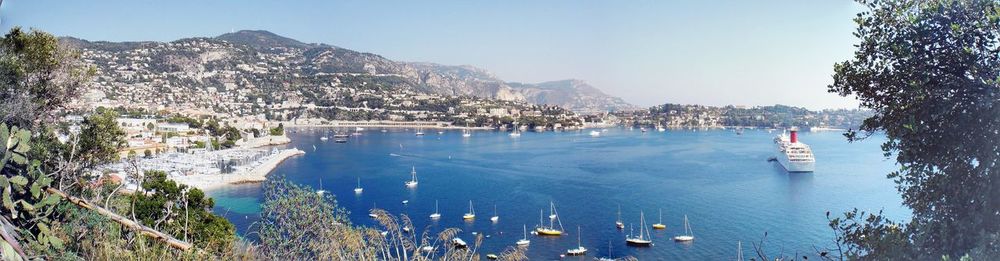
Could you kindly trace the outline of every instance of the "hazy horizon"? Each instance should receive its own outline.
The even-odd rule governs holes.
[[[826,92],[826,85],[832,82],[833,64],[851,57],[856,40],[851,34],[858,7],[852,2],[806,4],[793,2],[751,4],[736,2],[726,4],[641,2],[615,3],[600,1],[578,6],[570,2],[519,2],[517,7],[496,3],[438,2],[432,3],[390,2],[346,2],[285,5],[274,3],[215,2],[207,3],[180,1],[165,3],[139,3],[115,1],[93,3],[7,0],[0,9],[3,30],[20,26],[93,41],[170,41],[191,37],[212,37],[237,30],[263,30],[308,43],[322,43],[381,55],[392,60],[474,66],[488,70],[504,81],[535,83],[568,79],[583,80],[609,94],[641,107],[670,103],[712,105],[767,105],[782,104],[812,109],[857,108],[857,101]],[[327,13],[344,9],[352,12]],[[253,14],[269,14],[264,19]]]

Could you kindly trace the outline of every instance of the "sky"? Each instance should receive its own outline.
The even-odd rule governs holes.
[[[108,41],[169,41],[189,37],[214,36],[241,29],[266,30],[308,43],[323,43],[380,55],[394,60],[475,66],[489,70],[502,80],[533,83],[573,78],[583,80],[609,94],[643,107],[667,103],[715,105],[762,105],[785,104],[813,109],[858,108],[855,99],[826,92],[832,80],[834,63],[851,59],[856,42],[853,19],[862,7],[852,1],[568,1],[560,0],[538,1],[252,1],[191,1],[187,0],[155,1],[5,0],[0,7],[0,29],[6,31],[13,26],[39,29],[56,35]]]

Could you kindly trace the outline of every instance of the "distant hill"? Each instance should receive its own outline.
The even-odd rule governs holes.
[[[393,61],[377,54],[361,52],[324,44],[310,44],[262,30],[243,30],[210,38],[187,38],[168,43],[150,42],[93,42],[70,37],[60,38],[63,44],[103,51],[135,55],[134,59],[143,63],[136,63],[121,61],[109,61],[107,70],[117,70],[148,66],[150,73],[176,74],[178,70],[195,77],[194,82],[214,82],[238,88],[239,84],[233,82],[232,77],[222,78],[210,70],[215,69],[225,69],[229,72],[247,74],[265,72],[273,77],[251,77],[255,86],[282,84],[276,80],[286,78],[290,75],[317,77],[326,77],[332,75],[365,75],[379,79],[378,83],[390,88],[411,90],[415,92],[444,95],[469,96],[510,101],[524,101],[537,104],[557,105],[578,112],[589,113],[621,110],[635,108],[620,98],[609,96],[598,89],[579,80],[566,80],[532,84],[506,82],[483,69],[465,65],[456,66],[427,63]],[[139,51],[140,49],[166,44],[170,47],[157,52]],[[265,59],[254,52],[267,53],[276,57]],[[248,70],[249,66],[258,66],[257,71]],[[182,81],[178,85],[191,82]]]

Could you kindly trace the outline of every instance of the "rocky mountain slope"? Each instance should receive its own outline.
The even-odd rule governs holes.
[[[102,91],[115,93],[116,88],[147,88],[151,91],[156,88],[185,88],[206,91],[231,91],[257,93],[257,89],[284,86],[270,91],[295,91],[286,86],[292,84],[306,89],[318,87],[330,81],[345,81],[344,77],[364,77],[369,80],[360,83],[375,83],[382,87],[438,95],[463,96],[554,105],[585,113],[621,110],[635,108],[619,98],[610,96],[579,80],[556,81],[537,84],[512,83],[501,80],[483,69],[470,66],[454,66],[426,63],[397,62],[375,54],[355,51],[330,45],[305,43],[265,31],[244,30],[211,38],[187,38],[168,43],[152,42],[94,42],[65,37],[61,42],[91,51],[84,53],[84,58],[98,65],[99,77],[106,85]],[[155,82],[143,82],[150,74],[166,77]],[[197,84],[223,87],[206,89]],[[172,99],[185,99],[182,97],[167,96]]]

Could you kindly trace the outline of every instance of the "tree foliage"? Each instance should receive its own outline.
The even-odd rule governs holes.
[[[63,108],[71,99],[76,97],[83,85],[93,73],[92,69],[78,65],[78,54],[60,46],[55,36],[39,31],[26,32],[15,26],[0,41],[0,122],[6,123],[32,129],[41,121],[51,119],[57,110]]]
[[[904,228],[905,237],[886,232],[877,218],[864,222],[875,227],[861,226],[849,227],[843,242],[859,247],[851,255],[875,259],[919,259],[969,255],[1000,257],[1000,138],[1000,51],[1000,5],[997,1],[985,0],[892,1],[860,0],[870,10],[860,13],[855,20],[858,26],[855,34],[860,40],[853,59],[835,65],[834,83],[828,89],[843,96],[854,95],[862,106],[873,110],[874,115],[864,121],[859,132],[852,131],[846,134],[850,140],[861,139],[874,132],[884,132],[888,139],[882,147],[887,157],[894,155],[900,169],[889,174],[896,182],[905,204],[913,210],[913,219]],[[871,245],[872,237],[893,237],[907,244],[887,244],[905,249],[900,252],[886,252],[883,245]]]

